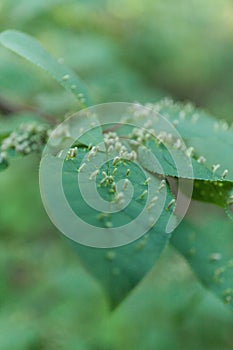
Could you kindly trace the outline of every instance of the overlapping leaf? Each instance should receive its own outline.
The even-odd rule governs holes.
[[[213,292],[227,305],[233,310],[233,246],[232,223],[221,215],[220,213],[214,213],[214,218],[209,211],[208,207],[202,207],[198,212],[197,223],[192,223],[185,221],[179,226],[173,234],[171,241],[172,245],[185,257],[200,280],[209,290]]]
[[[150,149],[159,162],[162,166],[162,170],[165,175],[180,178],[193,179],[195,182],[193,197],[198,200],[211,202],[226,208],[231,199],[233,187],[233,165],[231,153],[233,146],[233,132],[225,122],[218,121],[204,112],[197,109],[190,105],[176,104],[169,100],[164,100],[156,104],[143,107],[138,107],[137,114],[142,116],[143,123],[151,121],[156,134],[157,139],[147,141],[144,145],[139,148],[139,158],[143,166],[148,170],[157,173],[161,173],[152,156],[146,149]],[[157,117],[158,113],[173,126],[174,124],[174,134],[171,127],[170,134],[165,130],[164,142],[160,142],[161,127],[158,122]],[[182,149],[181,145],[177,146],[177,134],[186,146],[186,150]],[[192,169],[192,174],[190,175],[189,163],[185,154],[189,156]],[[179,160],[179,168],[175,159]],[[153,111],[146,113],[147,109]]]

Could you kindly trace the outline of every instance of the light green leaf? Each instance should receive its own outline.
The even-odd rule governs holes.
[[[0,33],[0,43],[7,48],[28,60],[32,63],[41,68],[47,72],[61,85],[68,91],[75,95],[75,97],[80,101],[81,106],[86,106],[90,103],[88,95],[87,89],[84,82],[79,78],[76,75],[72,70],[68,68],[63,64],[58,63],[41,45],[38,41],[29,35],[18,31],[12,30],[8,30]]]

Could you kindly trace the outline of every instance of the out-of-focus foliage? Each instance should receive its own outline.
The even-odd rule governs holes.
[[[25,0],[18,2],[11,0],[1,0],[0,29],[14,28],[25,31],[37,37],[47,49],[58,58],[63,57],[66,63],[77,71],[92,89],[95,98],[93,102],[104,102],[114,100],[152,102],[162,95],[171,95],[177,100],[188,99],[207,108],[216,115],[231,119],[232,103],[231,95],[233,86],[232,71],[233,49],[232,41],[233,29],[232,1],[202,0],[178,1],[148,0],[142,1],[136,0],[114,1],[110,0],[98,1],[93,0],[85,1],[71,0],[65,1],[53,0],[49,1]],[[61,112],[61,107],[70,111],[71,105],[67,98],[57,100],[57,94],[62,95],[61,90],[53,85],[47,78],[11,56],[9,65],[9,54],[1,50],[1,87],[5,95],[11,94],[17,99],[24,98],[26,102],[32,99],[41,105]]]
[[[0,259],[0,348],[4,350],[45,350],[62,349],[66,350],[129,349],[144,350],[188,349],[195,350],[218,349],[231,350],[233,346],[233,320],[229,310],[218,300],[200,286],[184,260],[170,248],[165,251],[160,261],[144,280],[118,308],[110,315],[104,292],[98,284],[77,261],[77,256],[49,221],[42,207],[38,183],[38,157],[32,156],[25,159],[15,160],[10,168],[0,174],[0,230],[1,234]],[[0,31],[11,28],[24,31],[35,36],[53,55],[73,68],[89,86],[94,103],[113,101],[127,101],[154,102],[165,96],[171,96],[175,99],[190,100],[232,123],[233,101],[231,97],[233,86],[232,72],[233,50],[233,6],[231,0],[193,0],[187,1],[155,0],[99,0],[67,0],[24,0],[17,2],[13,0],[2,0],[0,6]],[[24,121],[30,113],[35,118],[59,116],[62,120],[65,113],[78,110],[78,103],[45,75],[0,47],[0,94],[13,112],[3,117],[0,126],[7,133],[16,128],[18,114]],[[200,208],[208,221],[214,212]],[[220,232],[223,228],[220,221],[215,226]],[[219,257],[217,249],[212,258]]]

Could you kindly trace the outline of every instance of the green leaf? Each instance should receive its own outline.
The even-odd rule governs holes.
[[[213,292],[226,304],[233,310],[233,237],[232,232],[233,224],[219,213],[208,212],[209,208],[203,205],[199,211],[195,223],[191,223],[185,220],[174,232],[171,239],[172,245],[185,257],[200,280],[209,290]]]
[[[195,181],[194,186],[194,188],[192,196],[193,199],[209,203],[215,204],[223,208],[226,208],[226,204],[228,204],[228,202],[233,192],[233,186],[231,182],[227,182],[227,181],[224,182],[220,181],[216,182],[204,181]]]
[[[231,152],[233,145],[233,132],[226,122],[214,118],[204,111],[195,108],[191,105],[175,104],[171,103],[166,107],[166,103],[161,105],[160,113],[169,115],[170,122],[178,121],[176,128],[184,140],[187,146],[194,149],[192,162],[195,180],[205,180],[203,181],[195,181],[194,186],[193,198],[200,201],[212,203],[224,207],[229,215],[228,204],[231,199],[233,190],[233,166]],[[196,161],[201,158],[206,160],[204,164],[201,164]],[[214,166],[217,170],[213,172]]]
[[[226,208],[233,191],[233,165],[231,157],[231,152],[233,145],[233,132],[226,123],[222,121],[218,121],[204,112],[194,108],[191,104],[186,105],[175,103],[167,99],[161,101],[154,105],[145,106],[141,106],[141,117],[140,114],[140,105],[137,110],[142,123],[151,123],[151,128],[154,129],[157,139],[150,139],[140,146],[138,151],[140,163],[149,171],[156,173],[162,173],[168,176],[195,180],[194,185],[194,198],[203,201],[213,203]],[[183,140],[187,148],[185,150],[181,144],[180,140]],[[158,161],[156,164],[153,160],[154,155]],[[158,111],[163,118],[158,118]],[[169,123],[162,123],[165,119]]]
[[[91,143],[93,149],[100,141],[99,128],[94,128],[74,143],[78,148],[74,157],[68,155],[63,167],[63,191],[70,206],[79,218],[87,224],[85,228],[85,235],[88,235],[93,226],[96,228],[96,240],[98,240],[97,228],[119,228],[117,235],[121,234],[120,229],[140,217],[134,229],[138,239],[126,245],[113,248],[93,248],[74,243],[73,245],[83,263],[91,274],[95,276],[102,284],[109,298],[112,307],[116,306],[141,280],[160,256],[170,236],[167,232],[167,225],[171,219],[175,225],[173,213],[174,206],[168,205],[175,200],[166,181],[161,183],[161,179],[142,170],[139,163],[121,159],[115,166],[112,157],[103,150],[98,150],[99,157],[103,156],[102,163],[96,154],[89,162],[95,170],[99,167],[99,172],[92,180],[88,169],[89,163],[85,160],[89,153],[90,147],[85,146]],[[115,130],[120,140],[125,140],[133,127],[124,125]],[[107,209],[103,211],[92,207],[83,196],[84,194],[97,205],[102,198],[107,202]],[[115,190],[114,183],[119,184],[121,180],[130,182],[126,188]],[[117,195],[122,190],[126,204],[117,201]],[[78,171],[85,161],[85,166],[80,172],[84,177],[77,183]],[[99,197],[95,201],[95,195],[92,182],[97,189]],[[155,224],[156,213],[160,213],[158,220]],[[150,187],[148,187],[147,181],[150,176]],[[80,186],[84,186],[84,192],[80,190]],[[130,183],[133,187],[133,192],[130,191]],[[109,239],[111,242],[111,231],[109,231]],[[116,211],[110,211],[116,205]],[[149,207],[153,201],[153,209]],[[144,215],[140,216],[144,211]]]
[[[118,234],[121,234],[120,227],[127,225],[137,217],[147,206],[147,196],[158,197],[154,204],[155,213],[146,212],[146,217],[134,229],[136,233],[147,226],[147,235],[127,245],[108,250],[107,245],[103,245],[106,249],[87,248],[78,244],[74,244],[79,255],[89,271],[101,281],[107,292],[113,306],[117,305],[127,294],[138,283],[160,255],[169,236],[166,234],[168,222],[172,216],[174,220],[173,210],[170,206],[174,199],[167,184],[163,186],[167,193],[165,204],[163,206],[163,191],[158,191],[161,184],[161,174],[189,179],[196,178],[204,186],[206,181],[214,186],[221,184],[228,184],[231,188],[231,182],[196,160],[198,154],[187,158],[194,169],[194,176],[189,175],[186,150],[174,149],[175,158],[179,159],[180,169],[177,173],[176,165],[165,144],[161,143],[153,136],[153,132],[149,133],[138,122],[137,118],[133,119],[121,120],[117,123],[106,123],[96,120],[91,122],[91,114],[86,118],[80,118],[78,125],[76,118],[69,129],[74,131],[74,135],[78,135],[76,131],[82,129],[82,136],[78,139],[74,139],[72,147],[67,153],[56,152],[52,152],[53,156],[65,158],[62,174],[62,190],[71,209],[88,226],[78,230],[78,234],[83,233],[87,236],[96,229],[96,238],[98,242],[98,228],[109,229],[109,242],[112,238],[110,228],[119,228]],[[134,191],[128,203],[127,193],[123,193],[127,203],[125,207],[120,206],[116,212],[111,212],[111,207],[114,207],[119,189],[115,188],[117,183],[126,179],[132,184]],[[151,220],[160,209],[163,213],[156,224],[150,227]],[[223,204],[229,189],[225,188],[223,194],[216,197],[216,201]],[[98,205],[103,200],[108,203],[107,209],[98,209]],[[145,192],[148,184],[146,180],[150,177],[152,184],[152,191]],[[128,157],[133,151],[137,156],[133,163]],[[149,116],[142,114],[142,123],[149,121]],[[153,125],[153,131],[158,132],[156,121]],[[118,155],[117,164],[112,160]],[[89,152],[93,153],[92,157],[88,158]],[[208,192],[207,196],[208,202],[211,198]],[[99,118],[98,111],[93,115]],[[57,208],[52,197],[51,202]],[[158,163],[160,163],[163,171],[159,168]],[[96,125],[90,129],[90,125]],[[126,153],[127,156],[119,156]],[[88,201],[83,197],[87,196]],[[104,113],[100,113],[103,118]],[[116,145],[120,143],[120,148]],[[80,185],[83,189],[81,192]],[[75,225],[75,233],[77,229]]]
[[[222,174],[226,168],[228,172],[224,179],[225,180],[233,181],[233,165],[231,156],[231,152],[233,145],[233,132],[226,122],[217,119],[205,112],[196,108],[190,104],[174,103],[172,101],[164,100],[154,106],[159,112],[159,113],[167,118],[171,123],[175,123],[176,129],[181,136],[187,146],[188,147],[194,147],[192,158],[196,160],[201,156],[207,160],[202,166],[202,167],[212,171],[212,166],[218,164],[220,165],[215,172],[214,175],[221,178]],[[209,178],[209,175],[205,180],[215,181],[213,176]]]
[[[58,63],[41,45],[37,40],[27,34],[18,31],[12,30],[6,30],[0,34],[0,40],[1,44],[10,50],[14,52],[28,60],[32,63],[41,68],[50,74],[59,84],[63,86],[66,90],[75,95],[78,99],[82,106],[86,106],[90,103],[88,95],[87,89],[84,82],[79,78],[76,75],[72,70],[68,68],[63,64]]]
[[[107,295],[111,305],[113,307],[117,306],[140,281],[151,268],[160,256],[167,243],[169,238],[169,234],[165,233],[166,227],[170,214],[164,210],[163,213],[156,224],[153,229],[149,230],[143,237],[134,242],[124,246],[112,249],[101,249],[88,247],[75,243],[71,243],[78,254],[82,262],[89,272],[100,281]],[[170,192],[166,205],[173,198]],[[122,220],[125,218],[123,213],[118,217]]]
[[[183,151],[170,148],[167,148],[165,144],[159,143],[155,138],[151,140],[146,142],[144,146],[140,146],[138,151],[140,163],[149,171],[166,175],[167,176],[190,179],[211,181],[214,182],[219,181],[223,182],[224,181],[220,175],[215,174],[212,170],[201,164],[197,162],[195,158],[188,159],[188,158]],[[161,166],[161,170],[156,162],[153,160],[156,158]],[[192,173],[190,169],[188,162],[192,168]],[[170,150],[173,150],[171,155]]]

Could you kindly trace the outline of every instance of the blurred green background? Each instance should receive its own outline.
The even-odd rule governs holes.
[[[0,230],[1,234],[0,261],[0,350],[7,350],[74,350],[103,350],[127,349],[150,350],[191,349],[231,350],[233,346],[233,315],[213,296],[201,287],[186,263],[178,254],[168,247],[159,262],[144,280],[114,312],[110,314],[105,296],[100,286],[83,268],[68,243],[50,222],[43,208],[39,193],[38,176],[39,156],[30,156],[24,159],[15,160],[9,168],[0,174]],[[180,0],[176,1],[168,0],[69,0],[65,1],[55,0],[0,0],[0,29],[18,29],[33,35],[56,57],[62,59],[84,79],[91,93],[93,104],[111,101],[125,101],[154,102],[165,96],[184,101],[188,100],[231,123],[233,102],[233,4],[232,0]],[[61,120],[68,113],[76,111],[78,103],[44,73],[0,47],[0,99],[15,109],[16,119],[18,108],[26,116],[27,105]],[[10,123],[14,119],[10,114],[1,118]]]

